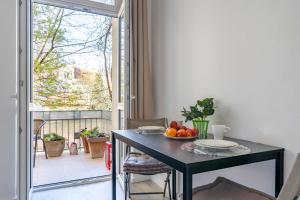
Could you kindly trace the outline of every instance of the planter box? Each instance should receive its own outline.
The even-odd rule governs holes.
[[[65,140],[60,140],[62,141],[44,141],[46,150],[48,157],[58,157],[62,155],[65,145]]]
[[[88,144],[89,144],[89,148],[91,155],[92,158],[103,158],[104,156],[105,147],[106,143],[109,139],[109,137],[100,137],[98,138],[87,138]]]
[[[87,137],[83,136],[79,136],[81,137],[84,149],[85,154],[86,153],[90,153],[89,149],[89,145],[87,139]]]

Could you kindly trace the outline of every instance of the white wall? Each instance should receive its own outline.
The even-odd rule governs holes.
[[[156,114],[160,116],[166,115],[170,119],[182,119],[180,112],[183,106],[188,106],[194,104],[196,100],[205,97],[215,97],[217,105],[217,111],[212,121],[216,123],[229,125],[232,129],[230,136],[287,148],[286,149],[285,172],[288,173],[296,153],[300,151],[300,129],[298,125],[300,118],[300,12],[300,0],[294,0],[188,0],[152,0],[152,62],[154,70],[155,84]],[[194,177],[195,185],[211,182],[218,175],[222,175],[271,194],[274,192],[274,161],[262,163],[204,174]]]
[[[16,121],[16,101],[11,98],[12,94],[16,94],[16,83],[17,53],[16,26],[17,28],[16,17],[17,0],[1,0],[0,7],[0,71],[1,69],[0,76],[0,125],[1,129],[0,133],[1,137],[0,142],[0,200],[12,200],[15,196],[15,161],[16,137],[15,133]]]

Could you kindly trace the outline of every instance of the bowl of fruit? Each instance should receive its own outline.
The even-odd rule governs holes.
[[[188,128],[185,126],[180,125],[180,124],[175,121],[172,121],[164,134],[164,136],[171,139],[184,140],[197,138],[198,134],[198,130],[194,128]]]

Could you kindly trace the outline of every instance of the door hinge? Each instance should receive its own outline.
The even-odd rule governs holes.
[[[22,0],[19,0],[19,6],[22,6],[22,2],[23,4]]]
[[[19,52],[19,54],[22,54],[23,51],[20,47]]]
[[[19,128],[19,134],[23,133],[22,132],[22,128],[20,126]]]

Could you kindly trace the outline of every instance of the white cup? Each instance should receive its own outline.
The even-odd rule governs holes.
[[[231,130],[231,128],[224,125],[212,125],[212,130],[214,137],[214,139],[219,140],[223,140],[224,136],[224,132],[225,133]]]

